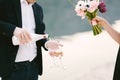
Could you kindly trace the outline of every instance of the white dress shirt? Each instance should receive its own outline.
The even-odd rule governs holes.
[[[32,4],[28,4],[26,0],[20,0],[21,4],[22,19],[22,28],[26,29],[29,33],[35,33],[35,20],[33,12]],[[19,46],[19,47],[15,61],[15,62],[28,61],[28,60],[31,61],[36,57],[37,53],[36,54],[37,51],[36,42],[33,42],[28,44],[22,45]]]

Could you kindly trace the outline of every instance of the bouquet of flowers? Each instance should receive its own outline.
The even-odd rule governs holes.
[[[93,33],[95,35],[96,35],[100,34],[102,31],[100,27],[97,23],[98,22],[93,19],[97,16],[98,12],[98,11],[102,13],[105,13],[106,11],[106,6],[104,2],[105,1],[101,1],[101,2],[98,0],[79,0],[76,6],[75,5],[75,10],[78,16],[82,16],[81,17],[83,20],[86,16],[92,25]]]

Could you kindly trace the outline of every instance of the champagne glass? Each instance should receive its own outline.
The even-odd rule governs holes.
[[[63,54],[62,47],[57,48],[59,49],[53,49],[55,50],[48,49],[50,55],[53,59],[53,67],[65,69],[64,64],[63,66],[63,62],[62,59],[63,61],[62,57],[63,59]],[[60,43],[59,39],[49,39],[58,43]]]

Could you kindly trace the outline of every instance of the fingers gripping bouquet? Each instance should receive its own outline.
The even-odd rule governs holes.
[[[86,16],[90,22],[91,22],[93,31],[93,34],[96,35],[100,34],[102,31],[100,27],[97,23],[98,22],[93,19],[97,16],[98,12],[98,11],[102,13],[106,12],[106,6],[104,2],[102,0],[101,2],[98,0],[79,0],[76,6],[75,5],[75,10],[78,16],[82,16],[81,17],[83,20]]]

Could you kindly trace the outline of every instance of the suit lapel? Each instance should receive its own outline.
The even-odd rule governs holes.
[[[37,31],[39,23],[40,23],[39,16],[38,18],[39,12],[38,11],[40,10],[37,10],[36,3],[34,3],[33,7],[32,5],[34,15],[36,27],[35,32],[38,33]]]
[[[22,27],[22,20],[21,9],[20,0],[13,0],[15,10],[17,19],[18,21],[18,27]]]
[[[33,7],[32,5],[33,9],[33,10],[35,21],[36,26],[41,24],[38,23],[40,23],[40,19],[38,15],[40,14],[40,13],[36,6],[38,4],[34,3]]]
[[[13,0],[15,10],[18,22],[18,27],[22,27],[22,18],[21,9],[20,0]],[[40,20],[38,16],[40,12],[39,11],[38,9],[37,11],[36,3],[34,3],[33,7],[32,5],[33,9],[35,20],[36,28],[38,24],[39,25],[40,25],[39,22],[40,24]]]

